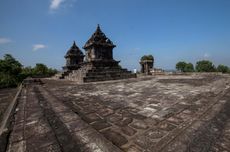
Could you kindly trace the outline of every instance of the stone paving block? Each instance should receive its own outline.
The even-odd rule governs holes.
[[[22,141],[24,138],[24,124],[22,123],[18,124],[16,124],[13,126],[13,130],[14,130],[11,134],[10,138],[10,142],[12,143]]]
[[[113,114],[107,117],[107,119],[108,121],[114,123],[122,120],[123,119],[122,115],[117,114]]]
[[[146,150],[152,146],[156,144],[157,143],[151,140],[151,139],[146,136],[139,136],[141,137],[137,137],[134,142],[136,144],[145,150]]]
[[[62,152],[62,150],[60,148],[58,144],[53,144],[49,145],[40,149],[39,152]]]
[[[128,141],[127,139],[118,132],[116,132],[111,129],[107,129],[107,130],[102,131],[102,134],[109,140],[117,146],[119,147],[127,143]]]
[[[114,110],[118,109],[126,107],[125,106],[125,104],[123,103],[110,103],[108,106],[109,108]]]
[[[120,127],[126,126],[131,123],[132,123],[133,119],[134,118],[126,117],[124,118],[122,118],[124,119],[115,123],[117,126],[122,126]]]
[[[145,107],[143,110],[138,112],[139,114],[145,116],[145,117],[149,117],[153,115],[153,114],[158,110],[150,107]]]
[[[79,111],[79,113],[83,113],[85,115],[96,112],[97,111],[94,107],[88,106],[83,106],[82,108],[81,106],[81,111]]]
[[[104,120],[100,120],[102,121],[97,121],[91,124],[91,126],[97,130],[101,130],[107,128],[111,126],[112,125],[108,123]]]
[[[146,116],[141,115],[137,113],[133,114],[135,113],[132,113],[132,118],[140,120],[143,120],[147,118]]]
[[[15,124],[23,123],[24,121],[24,111],[20,109],[16,112],[15,119]]]
[[[75,121],[81,119],[78,115],[71,111],[66,111],[68,112],[63,112],[59,113],[59,118],[65,123],[66,122]]]
[[[8,150],[7,148],[7,152],[25,152],[26,150],[26,144],[24,140],[17,142],[9,145]]]
[[[80,118],[79,120],[73,121],[71,121],[64,124],[67,126],[68,130],[70,130],[70,132],[76,132],[84,129],[88,127],[89,125],[82,120]]]
[[[82,147],[81,147],[80,151],[87,152],[104,152],[98,147],[99,146],[94,143],[89,143],[87,144]]]
[[[33,136],[26,141],[26,148],[31,151],[40,151],[40,149],[48,146],[55,143],[56,141],[54,134],[51,132],[49,132],[45,134],[40,134]]]
[[[76,143],[76,142],[72,136],[69,136],[69,133],[64,131],[65,130],[60,130],[58,134],[56,134],[57,136],[58,142],[60,145],[61,148],[62,146],[62,151],[72,151],[74,150],[79,151],[79,147],[77,146],[80,146],[80,143]]]
[[[101,109],[98,111],[97,112],[100,116],[105,117],[110,115],[114,113],[114,110],[113,110],[109,108],[103,108],[105,109]]]
[[[123,108],[125,109],[121,108],[123,109],[119,109],[118,108],[117,113],[122,115],[122,117],[132,117],[132,113],[129,113],[131,112],[127,110],[130,108]]]
[[[174,125],[166,121],[165,121],[161,123],[157,126],[161,129],[167,131],[171,131],[177,127],[177,126]]]
[[[40,109],[40,107],[38,103],[38,100],[31,99],[31,97],[27,99],[25,107],[27,109]]]
[[[143,152],[143,150],[137,146],[135,145],[131,145],[127,148],[124,148],[124,151],[129,152]]]
[[[145,136],[148,137],[153,140],[157,141],[168,133],[167,131],[162,130],[154,128],[155,129],[151,129],[146,132],[145,131]]]
[[[87,148],[89,152],[92,152],[93,150],[97,151],[110,152],[110,151],[115,152],[121,152],[118,148],[109,142],[110,141],[106,139],[102,136],[95,130],[91,128],[87,128],[80,131],[74,133],[74,137],[85,150],[85,152]]]
[[[25,115],[26,113],[26,122],[31,122],[35,120],[38,120],[43,117],[43,114],[40,108],[39,110],[41,111],[34,111],[30,110],[26,111]]]
[[[195,116],[191,115],[190,115],[183,113],[179,113],[176,117],[182,120],[183,121],[187,121],[191,119],[191,118]],[[194,113],[193,112],[193,114],[194,114]]]
[[[160,117],[167,118],[168,118],[174,114],[176,114],[177,110],[176,108],[168,108],[164,110],[163,110],[158,113]]]
[[[47,121],[43,119],[46,119],[44,118],[40,119],[39,120],[34,122],[35,123],[27,123],[25,126],[25,132],[24,130],[25,139],[27,139],[35,135],[44,134],[45,134],[51,131],[51,129]]]
[[[86,128],[81,130],[73,133],[74,134],[74,138],[76,138],[77,142],[78,140],[80,145],[84,145],[90,142],[91,139],[90,138],[95,134],[95,130],[91,129],[93,128],[88,127]]]
[[[136,120],[130,124],[130,126],[136,129],[147,129],[148,127],[147,123],[145,121],[141,120]]]
[[[134,129],[128,126],[124,126],[126,127],[121,127],[121,131],[125,134],[129,136],[133,136],[137,131]]]
[[[56,113],[65,112],[69,111],[70,109],[65,106],[63,106],[59,104],[60,105],[53,106],[53,109]]]
[[[92,114],[84,115],[83,114],[82,119],[89,123],[91,123],[96,121],[103,120],[96,114],[98,113],[90,113]]]
[[[169,118],[166,120],[173,124],[178,125],[179,125],[185,121],[183,119],[176,116],[174,116]]]

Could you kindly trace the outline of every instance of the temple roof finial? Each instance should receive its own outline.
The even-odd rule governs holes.
[[[76,44],[75,40],[74,42],[73,40],[73,44],[67,52],[65,56],[65,58],[68,58],[70,56],[83,56],[83,53],[82,52]]]
[[[99,24],[97,24],[97,27],[96,32],[102,32]]]
[[[83,48],[85,49],[86,48],[93,45],[107,46],[111,47],[115,47],[115,46],[112,42],[112,41],[107,38],[105,34],[101,31],[100,26],[98,23],[97,28],[96,30],[91,37],[86,43]]]

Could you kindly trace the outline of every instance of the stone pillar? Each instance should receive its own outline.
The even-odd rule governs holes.
[[[143,60],[140,62],[141,68],[141,72],[147,75],[150,75],[150,73],[151,75],[150,70],[153,69],[153,60]]]

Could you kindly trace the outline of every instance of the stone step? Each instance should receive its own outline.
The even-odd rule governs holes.
[[[127,74],[131,74],[131,72],[129,71],[124,72],[118,71],[106,71],[102,72],[88,72],[87,71],[86,76],[107,76],[120,75]]]
[[[125,79],[130,78],[134,78],[137,76],[134,74],[121,74],[123,75],[109,76],[89,76],[91,77],[87,76],[89,77],[84,77],[83,80],[85,82],[90,82],[103,81],[114,80]]]
[[[124,73],[107,73],[105,74],[90,75],[86,75],[85,78],[102,78],[111,77],[115,77],[130,76],[131,76],[136,74]]]
[[[92,152],[96,151],[107,152],[113,151],[114,152],[121,152],[121,150],[110,141],[108,140],[103,136],[96,130],[87,123],[81,119],[82,118],[63,103],[63,102],[59,100],[48,92],[43,87],[39,86],[38,88],[45,101],[50,105],[50,109],[56,117],[58,126],[63,126],[64,128],[60,130],[57,130],[57,133],[61,135],[58,136],[64,136],[59,138],[61,141],[67,133],[71,136],[67,138],[67,142],[69,139],[69,143],[73,142],[72,143],[78,146],[76,150],[72,145],[72,150],[70,146],[70,148],[65,150],[66,151],[77,151],[81,152],[85,151]],[[62,131],[65,129],[66,133]],[[62,145],[65,146],[67,145]]]
[[[118,71],[123,72],[129,71],[127,69],[113,68],[108,69],[104,68],[99,69],[101,68],[96,68],[98,69],[92,69],[87,71],[90,72],[102,72],[107,71],[114,72]]]

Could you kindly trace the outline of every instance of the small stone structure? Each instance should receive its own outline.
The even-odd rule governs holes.
[[[77,46],[75,42],[75,40],[72,46],[67,52],[65,56],[66,62],[66,66],[63,67],[63,70],[65,71],[78,70],[76,69],[80,68],[80,64],[83,63],[84,55],[82,52]]]
[[[110,39],[106,37],[106,36],[101,30],[99,25],[98,25],[96,30],[89,40],[86,43],[83,48],[84,50],[85,48],[85,60],[83,61],[84,56],[80,49],[77,47],[75,43],[73,45],[67,53],[65,57],[66,59],[66,66],[62,68],[66,71],[63,73],[61,78],[63,78],[74,81],[81,82],[89,82],[100,81],[113,80],[129,78],[134,78],[137,76],[126,69],[122,69],[119,65],[119,61],[114,60],[113,57],[113,48],[116,47]]]
[[[152,68],[153,70],[154,60],[155,59],[151,60],[143,59],[145,60],[141,60],[140,62],[141,68],[141,73],[143,73],[147,75],[150,75],[151,73]]]

